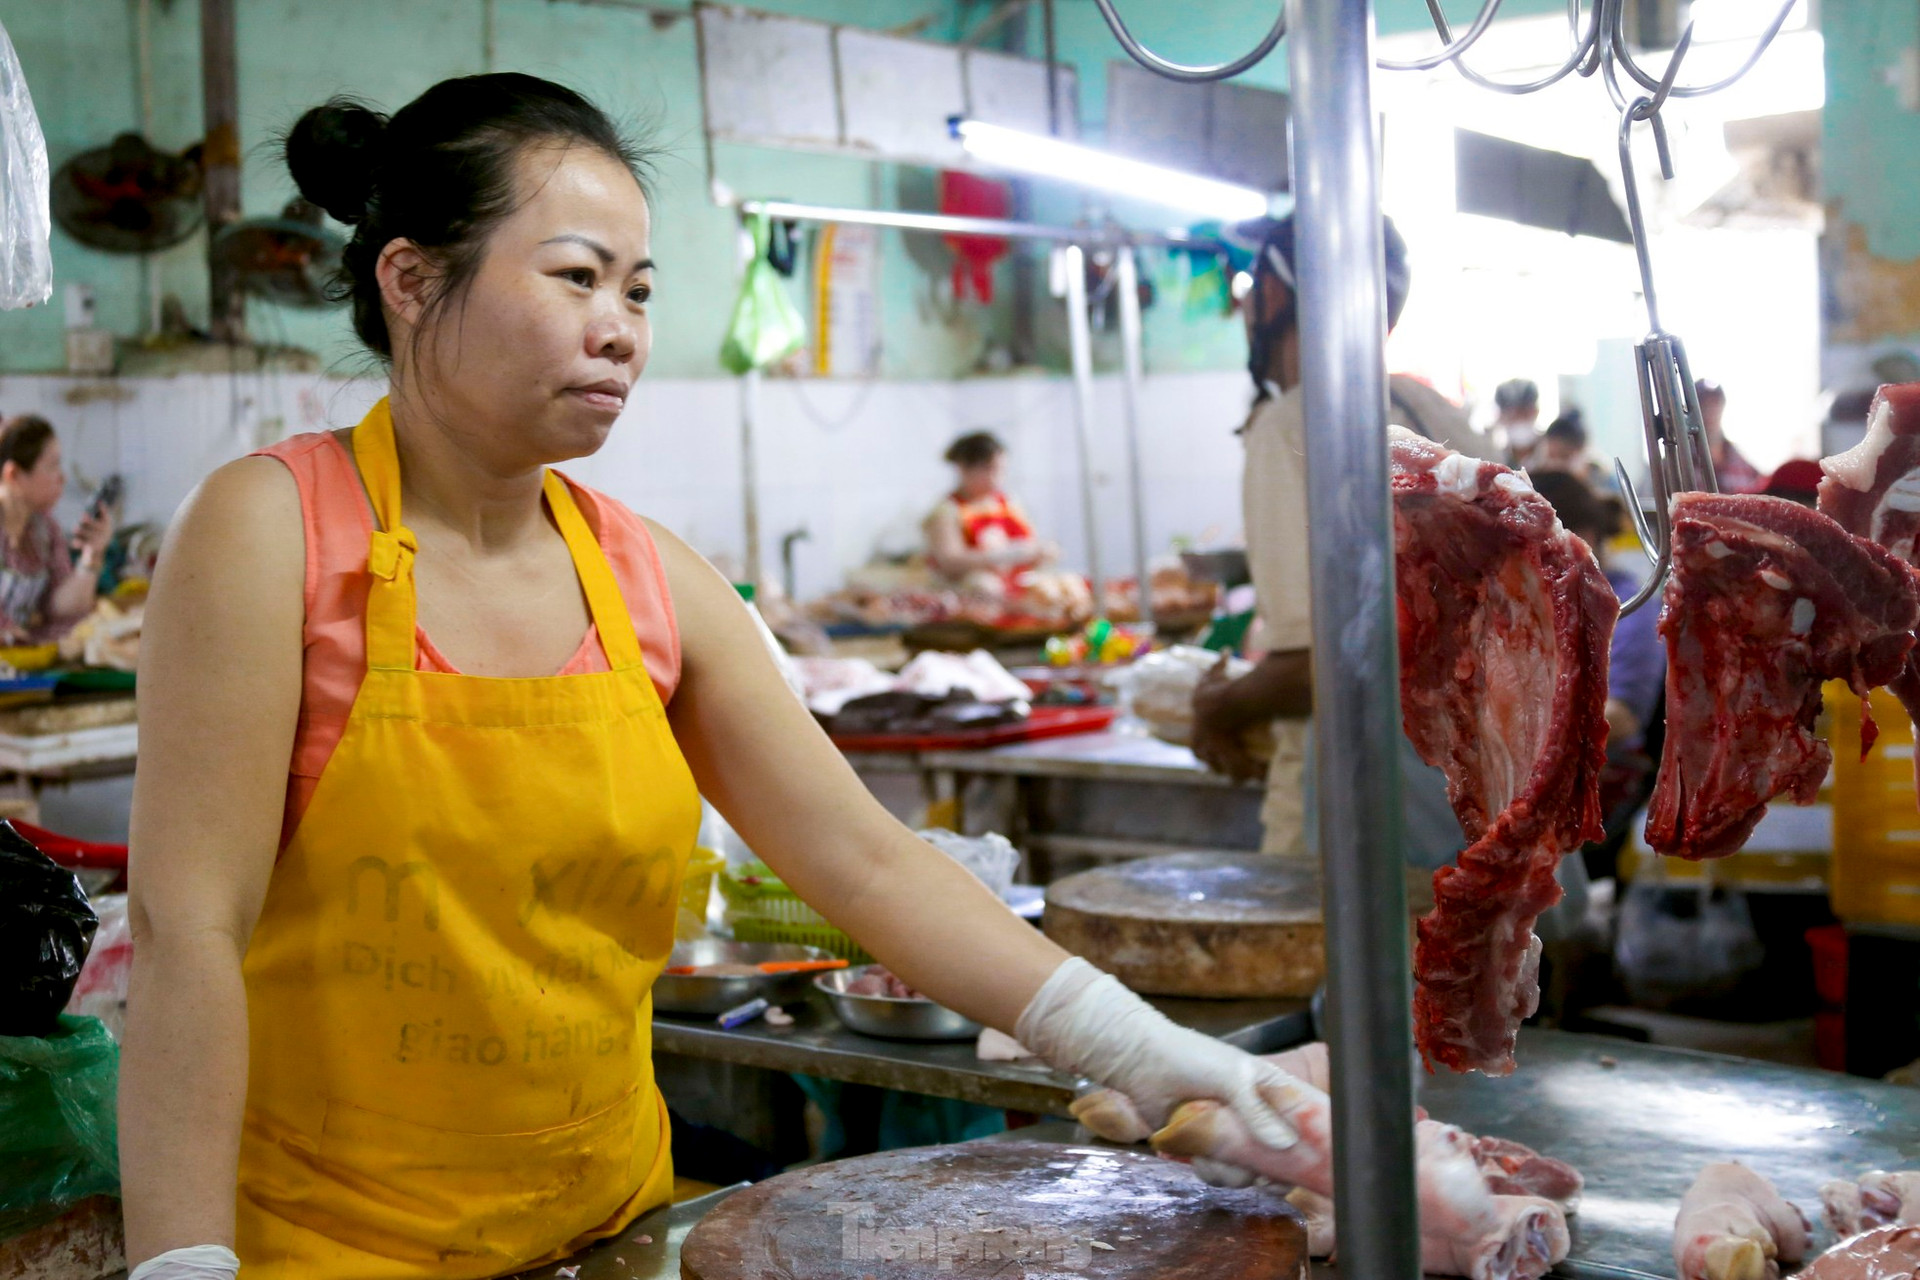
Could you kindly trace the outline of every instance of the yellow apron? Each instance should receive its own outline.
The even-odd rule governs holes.
[[[651,987],[672,945],[679,883],[699,823],[696,787],[671,733],[612,571],[562,479],[546,474],[545,501],[568,546],[612,670],[602,673],[522,679],[483,678],[415,670],[414,537],[400,522],[400,480],[389,410],[383,400],[354,431],[354,451],[376,513],[366,625],[368,670],[344,734],[275,870],[244,966],[252,1053],[239,1175],[237,1251],[251,1280],[383,1280],[402,1277],[492,1277],[568,1254],[671,1199],[667,1112],[651,1073]]]

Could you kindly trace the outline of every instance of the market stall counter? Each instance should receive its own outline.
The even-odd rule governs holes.
[[[1920,1091],[1816,1071],[1530,1028],[1520,1034],[1518,1073],[1505,1079],[1445,1074],[1421,1078],[1420,1101],[1437,1118],[1476,1132],[1510,1138],[1572,1163],[1585,1175],[1586,1188],[1572,1228],[1572,1252],[1553,1274],[1584,1280],[1650,1280],[1674,1275],[1670,1244],[1679,1198],[1703,1165],[1737,1159],[1772,1181],[1787,1198],[1817,1211],[1821,1181],[1909,1163],[1920,1142]],[[528,1280],[663,1280],[681,1275],[679,1246],[696,1221],[734,1193],[735,1187],[651,1215],[626,1233],[566,1262],[525,1273]],[[993,1141],[1076,1142],[1076,1129],[1065,1122],[1028,1127]],[[1335,1267],[1315,1266],[1316,1274],[1335,1275]]]

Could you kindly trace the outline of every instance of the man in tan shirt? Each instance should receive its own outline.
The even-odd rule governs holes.
[[[1293,225],[1290,217],[1269,225],[1254,266],[1253,287],[1246,303],[1251,373],[1259,393],[1242,434],[1247,456],[1243,475],[1243,509],[1248,559],[1267,652],[1250,673],[1235,681],[1218,671],[1204,679],[1195,694],[1193,750],[1209,767],[1237,778],[1258,777],[1263,766],[1247,752],[1243,735],[1247,728],[1271,722],[1275,744],[1263,810],[1263,853],[1312,858],[1308,781],[1310,747],[1312,618],[1308,553],[1305,425],[1299,388],[1299,342],[1293,268]],[[1434,867],[1448,862],[1464,843],[1438,771],[1421,762],[1403,738],[1401,744],[1407,859],[1412,866]],[[1490,457],[1489,443],[1469,426],[1465,413],[1427,386],[1405,375],[1392,377],[1392,420],[1462,453]],[[1404,306],[1409,279],[1404,242],[1388,221],[1385,228],[1389,328]]]

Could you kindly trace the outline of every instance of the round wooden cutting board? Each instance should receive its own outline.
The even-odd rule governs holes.
[[[735,1193],[695,1226],[682,1245],[682,1276],[689,1280],[918,1280],[992,1276],[1004,1280],[1305,1280],[1308,1264],[1306,1231],[1301,1217],[1269,1188],[1228,1190],[1207,1186],[1183,1164],[1128,1150],[993,1140],[901,1150],[795,1170]]]
[[[1129,989],[1148,994],[1218,998],[1310,997],[1325,975],[1324,929],[1317,869],[1310,863],[1256,854],[1185,853],[1141,859],[1079,873],[1048,887],[1043,930],[1058,944],[1119,978]]]

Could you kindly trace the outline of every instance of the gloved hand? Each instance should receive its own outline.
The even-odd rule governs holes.
[[[1122,1094],[1145,1129],[1159,1129],[1181,1103],[1208,1098],[1226,1106],[1271,1154],[1261,1160],[1260,1174],[1330,1193],[1331,1123],[1327,1095],[1279,1067],[1206,1035],[1173,1024],[1114,978],[1075,956],[1062,964],[1041,988],[1018,1021],[1015,1038],[1056,1067],[1086,1076]],[[1249,1181],[1203,1158],[1195,1168],[1210,1180]]]
[[[148,1260],[134,1269],[126,1280],[236,1280],[240,1264],[234,1253],[224,1246],[195,1246],[171,1250]]]

